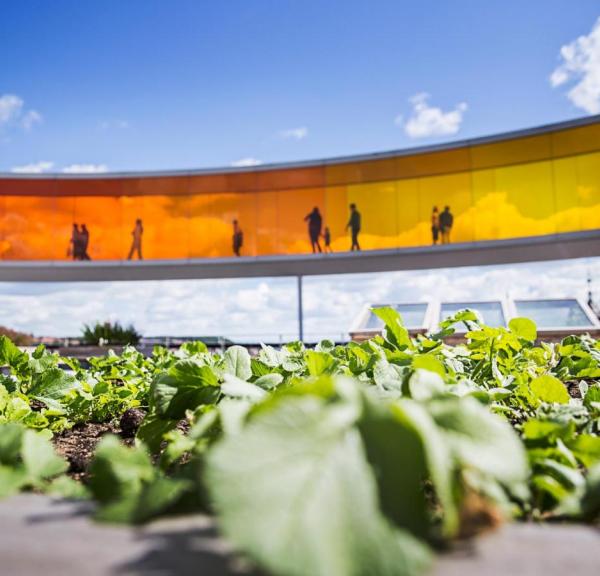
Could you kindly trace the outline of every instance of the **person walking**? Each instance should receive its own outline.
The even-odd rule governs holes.
[[[85,224],[82,224],[80,235],[80,240],[81,244],[80,249],[80,259],[83,260],[91,260],[91,259],[88,253],[89,240],[90,236],[89,232]]]
[[[233,234],[232,239],[233,251],[236,256],[239,257],[241,256],[241,249],[243,245],[243,232],[240,227],[237,219],[233,221]]]
[[[135,223],[134,229],[132,231],[132,242],[130,250],[127,259],[130,260],[133,258],[134,252],[137,252],[138,257],[139,261],[143,259],[142,254],[142,243],[143,227],[142,220],[138,218]]]
[[[360,251],[360,246],[358,240],[358,236],[360,232],[361,226],[361,216],[356,207],[356,204],[352,203],[349,207],[350,207],[350,217],[346,227],[346,230],[350,229],[352,238],[351,251],[355,250]]]
[[[317,252],[321,253],[322,249],[319,240],[322,234],[322,217],[318,208],[319,207],[314,207],[312,211],[303,220],[308,222],[308,231],[313,254]]]
[[[71,237],[69,243],[69,247],[67,253],[67,257],[70,257],[74,260],[80,260],[81,244],[81,233],[77,223],[73,223]]]
[[[327,253],[332,253],[331,242],[331,236],[330,229],[327,225],[324,230],[323,236],[324,240],[324,252]]]
[[[439,214],[437,206],[434,206],[432,211],[431,220],[431,224],[432,242],[434,246],[438,243],[440,228]]]
[[[450,235],[453,225],[453,216],[450,211],[450,207],[446,206],[444,210],[440,215],[439,220],[440,229],[442,238],[442,244],[450,244]]]

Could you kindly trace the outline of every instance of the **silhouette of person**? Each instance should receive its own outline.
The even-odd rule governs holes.
[[[352,240],[351,251],[355,250],[360,251],[360,246],[358,240],[358,236],[360,232],[361,226],[361,216],[357,209],[355,204],[353,202],[350,206],[350,217],[346,227],[346,231],[350,227]]]
[[[313,253],[314,253],[318,250],[320,254],[322,251],[319,240],[322,233],[322,217],[319,211],[318,207],[314,207],[312,211],[303,220],[308,222],[308,231]]]
[[[434,206],[432,211],[431,220],[431,224],[432,242],[435,246],[438,242],[440,229],[440,225],[439,214],[437,206]]]
[[[325,227],[323,236],[324,240],[324,250],[327,254],[327,252],[332,253],[331,242],[331,235],[329,227]]]
[[[142,241],[143,229],[142,220],[138,218],[135,223],[134,229],[132,231],[132,242],[128,257],[127,259],[130,260],[133,258],[134,252],[137,252],[138,257],[139,261],[143,259],[142,254]]]
[[[81,244],[81,233],[77,223],[73,223],[71,237],[69,243],[69,247],[66,255],[74,260],[80,260]]]
[[[439,220],[440,229],[442,238],[442,244],[446,244],[450,243],[450,235],[453,224],[453,216],[450,211],[450,207],[446,206],[444,210],[440,215]]]
[[[239,226],[238,219],[233,220],[233,237],[232,235],[233,250],[234,254],[239,257],[241,256],[241,249],[243,245],[243,232]]]
[[[80,259],[83,260],[91,260],[91,259],[88,253],[89,239],[89,232],[85,224],[82,224],[80,235]]]

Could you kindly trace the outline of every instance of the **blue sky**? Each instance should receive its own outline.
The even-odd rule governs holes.
[[[0,170],[46,161],[57,170],[73,164],[101,165],[111,170],[180,168],[225,165],[245,157],[270,162],[376,151],[487,134],[579,117],[588,113],[568,99],[566,87],[553,88],[548,78],[559,64],[559,48],[590,32],[600,14],[597,1],[536,0],[524,1],[343,1],[229,0],[225,2],[129,0],[31,2],[4,0],[0,22],[0,94],[16,94],[23,102],[23,111],[36,110],[43,119],[27,131],[4,126],[0,151]],[[423,91],[430,94],[428,105],[449,112],[462,102],[467,105],[457,133],[412,139],[394,120],[400,115],[409,120],[413,107],[409,100]],[[305,128],[304,137],[284,137],[287,131]]]
[[[600,7],[597,0],[420,1],[229,0],[225,2],[132,0],[68,1],[3,0],[0,23],[0,171],[86,171],[171,169],[289,161],[408,147],[489,134],[600,113]],[[7,323],[40,334],[73,334],[82,323],[108,318],[132,319],[148,334],[251,333],[258,320],[272,333],[289,333],[295,329],[294,284],[284,279],[206,283],[44,285],[0,284],[0,306]],[[314,298],[308,294],[308,331],[344,331],[365,300],[387,298],[414,300],[438,294],[440,285],[462,289],[455,297],[481,297],[497,288],[498,277],[520,279],[520,290],[530,293],[580,292],[588,267],[599,277],[598,260],[531,267],[502,267],[315,280]],[[574,276],[568,284],[563,281],[566,273]]]

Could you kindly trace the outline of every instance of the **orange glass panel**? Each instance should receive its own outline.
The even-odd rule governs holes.
[[[188,176],[183,176],[126,178],[121,179],[121,185],[119,193],[125,196],[175,195],[184,195],[188,193],[189,189]]]
[[[282,253],[287,254],[307,253],[312,251],[308,228],[308,223],[305,219],[313,209],[317,208],[320,212],[324,231],[325,221],[325,196],[323,188],[312,189],[290,190],[278,192],[277,196],[278,206],[278,223],[280,230],[279,237],[280,249]],[[323,239],[319,238],[319,244],[322,249]]]
[[[10,178],[0,178],[0,196],[15,196],[19,195],[38,196],[50,196],[56,194],[56,188],[55,181],[51,179],[39,178]]]
[[[123,258],[121,237],[122,229],[121,214],[120,210],[121,204],[118,197],[79,196],[73,198],[74,206],[74,220],[81,228],[84,224],[88,232],[89,242],[87,248],[87,256],[93,260],[118,259]]]
[[[215,174],[193,175],[188,177],[188,193],[193,195],[207,192],[212,193],[216,192],[227,191],[227,173],[213,173]]]
[[[171,196],[143,196],[143,257],[151,259],[168,259],[189,258],[189,196],[173,195]],[[135,223],[130,222],[130,237],[133,242]]]
[[[121,218],[120,249],[122,259],[126,259],[131,254],[134,259],[138,258],[137,248],[134,244],[134,230],[138,219],[142,220],[143,231],[140,244],[142,258],[145,257],[149,247],[146,241],[145,216],[145,198],[142,196],[121,196],[119,199]]]
[[[335,252],[345,251],[349,249],[351,245],[350,237],[345,228],[348,221],[348,206],[347,195],[345,186],[340,186],[336,187],[328,187],[325,191],[325,203],[324,226],[329,228],[331,236],[331,250]]]
[[[256,243],[258,255],[264,255],[281,253],[279,241],[280,228],[279,223],[278,196],[278,192],[261,192],[256,194],[257,198]]]
[[[10,260],[37,260],[54,259],[58,255],[55,242],[55,210],[56,202],[55,198],[49,197],[21,196],[3,196],[0,216],[2,220],[1,226],[2,232],[1,250],[3,259]]]
[[[73,258],[71,239],[73,231],[73,224],[77,223],[75,217],[75,198],[67,196],[62,196],[55,198],[54,205],[55,206],[54,229],[55,259],[63,260]]]
[[[266,170],[257,172],[259,190],[270,191],[285,190],[295,188],[316,188],[324,186],[325,182],[325,168],[321,166],[303,167],[285,169]]]
[[[62,196],[80,197],[83,196],[117,196],[121,193],[123,178],[103,178],[91,177],[89,178],[62,178],[57,180],[55,190],[57,195]]]
[[[433,207],[437,207],[440,215],[447,205],[453,217],[453,223],[449,238],[450,242],[466,242],[474,240],[474,226],[473,199],[471,185],[471,174],[467,172],[419,179],[419,227],[421,232],[420,237],[423,244],[432,244],[431,218]]]

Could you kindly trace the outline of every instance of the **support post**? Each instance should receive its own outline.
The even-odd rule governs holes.
[[[304,339],[303,314],[303,295],[302,282],[303,278],[300,274],[297,277],[298,307],[298,324],[299,340],[302,342]]]

